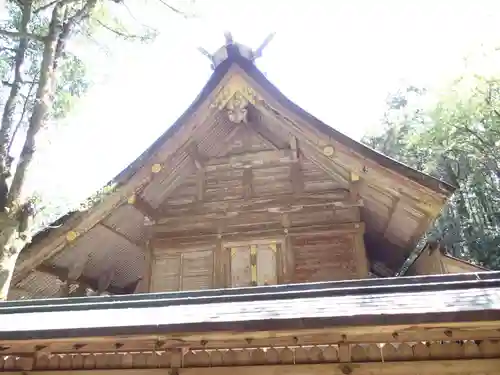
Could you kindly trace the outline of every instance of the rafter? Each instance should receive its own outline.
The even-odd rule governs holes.
[[[288,146],[288,141],[284,139],[280,136],[264,125],[262,121],[254,121],[245,126],[251,126],[251,129],[258,134],[258,135],[271,144],[277,149],[282,149]]]
[[[157,210],[155,209],[146,201],[139,195],[135,194],[128,199],[128,203],[130,204],[145,216],[152,220],[156,220],[157,216]]]

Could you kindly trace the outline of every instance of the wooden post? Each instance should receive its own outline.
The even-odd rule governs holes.
[[[222,237],[223,236],[219,235],[216,240],[216,245],[214,255],[214,286],[217,288],[223,288],[227,287],[226,282],[227,278],[226,271],[227,268],[224,248],[222,242]]]

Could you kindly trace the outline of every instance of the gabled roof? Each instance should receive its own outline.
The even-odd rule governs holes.
[[[96,233],[96,224],[114,217],[117,211],[124,211],[118,219],[108,225],[124,226],[124,220],[131,222],[135,214],[125,207],[129,198],[135,195],[145,194],[148,189],[157,194],[165,183],[182,177],[184,155],[182,150],[201,122],[211,116],[216,116],[236,91],[242,91],[271,127],[284,126],[296,134],[305,151],[314,157],[316,163],[333,176],[339,176],[347,181],[354,175],[358,179],[370,181],[366,184],[364,193],[368,198],[378,193],[387,202],[391,202],[388,207],[382,207],[388,218],[382,228],[378,228],[381,219],[369,216],[381,209],[379,203],[373,201],[363,220],[372,222],[374,228],[381,231],[381,235],[368,236],[365,240],[368,251],[389,251],[393,248],[409,247],[395,257],[394,265],[402,262],[413,245],[423,233],[454,189],[449,184],[417,171],[374,150],[350,138],[312,116],[286,98],[256,67],[253,62],[243,57],[235,46],[228,46],[226,59],[217,66],[205,87],[184,114],[155,142],[134,161],[110,182],[118,187],[89,211],[68,214],[59,223],[60,227],[43,231],[34,237],[32,244],[22,252],[12,284],[18,283],[43,262],[60,254],[63,249],[73,246],[85,236],[94,238],[92,243],[87,243],[86,247],[101,246],[103,234]],[[408,231],[406,242],[399,243],[394,234],[401,217],[410,214],[414,214],[413,220],[405,224]],[[130,291],[124,283],[129,283],[133,287],[137,281],[130,277],[124,277],[119,286],[123,291]],[[66,259],[57,265],[50,265],[55,273],[64,264],[75,263]],[[330,148],[335,152],[334,156],[323,154],[322,149]],[[144,234],[134,228],[138,238]],[[134,255],[129,263],[142,257]],[[89,282],[92,286],[93,276],[89,276]],[[220,138],[214,137],[211,142],[216,142]],[[137,217],[138,224],[142,218]]]

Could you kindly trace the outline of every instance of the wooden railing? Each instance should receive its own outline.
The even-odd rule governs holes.
[[[476,341],[422,342],[389,344],[348,344],[313,346],[282,347],[205,350],[192,350],[178,349],[142,352],[62,353],[50,353],[38,352],[33,356],[11,354],[0,357],[0,370],[7,371],[50,370],[130,369],[218,367],[227,366],[285,365],[339,363],[357,363],[376,362],[381,363],[403,361],[417,361],[500,358],[500,341]]]

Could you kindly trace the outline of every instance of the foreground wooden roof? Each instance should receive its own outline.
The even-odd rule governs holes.
[[[17,301],[0,303],[0,340],[45,339],[76,337],[147,335],[187,335],[196,333],[315,329],[338,327],[366,326],[406,325],[458,322],[500,322],[500,271],[482,273],[361,280],[202,291],[85,298],[57,299],[38,301]]]
[[[190,147],[195,141],[200,152],[209,157],[223,157],[226,145],[224,141],[234,130],[234,124],[230,123],[224,110],[229,100],[236,94],[243,95],[250,103],[251,124],[278,153],[290,147],[289,139],[291,134],[299,141],[300,149],[317,173],[323,173],[346,189],[360,181],[360,194],[364,200],[363,219],[367,225],[365,239],[367,251],[372,259],[379,259],[394,271],[401,265],[454,189],[450,185],[412,169],[353,140],[315,118],[287,99],[250,61],[233,51],[215,70],[209,81],[187,111],[143,154],[112,181],[118,185],[118,189],[89,211],[67,215],[59,228],[44,231],[34,238],[33,244],[22,252],[13,280],[13,292],[22,297],[56,295],[58,287],[55,277],[63,280],[72,272],[80,273],[79,278],[92,286],[97,284],[99,276],[106,273],[113,267],[117,269],[107,289],[114,293],[131,293],[136,287],[145,268],[143,247],[146,236],[145,219],[178,187],[180,182],[197,172],[192,162]]]
[[[361,375],[394,373],[417,374],[425,373],[472,374],[494,373],[498,370],[500,353],[500,271],[467,274],[393,278],[189,292],[63,299],[0,302],[0,371],[63,371],[67,374],[74,370],[84,373],[91,370],[100,374],[127,371],[149,375],[172,369],[172,374],[185,373],[212,375],[223,373],[264,373]]]

